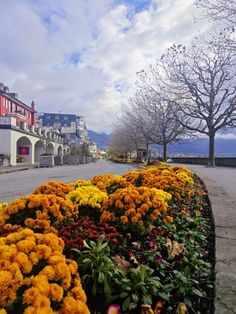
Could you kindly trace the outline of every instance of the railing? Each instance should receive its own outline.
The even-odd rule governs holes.
[[[207,165],[208,163],[208,158],[206,157],[171,157],[171,161],[174,163],[194,164],[203,165]],[[233,167],[236,167],[236,157],[217,157],[216,156],[215,161],[216,166]]]

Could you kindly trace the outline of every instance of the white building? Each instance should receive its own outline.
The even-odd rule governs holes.
[[[34,164],[39,162],[39,156],[46,153],[53,155],[60,155],[58,156],[69,154],[69,146],[64,144],[64,140],[62,136],[55,132],[45,131],[40,128],[36,128],[36,130],[29,130],[22,128],[16,124],[16,118],[8,116],[0,116],[0,154],[9,158],[9,165],[15,166],[19,160],[20,161],[29,164]]]

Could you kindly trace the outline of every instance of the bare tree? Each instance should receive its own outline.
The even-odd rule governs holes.
[[[139,134],[140,139],[139,144],[139,148],[141,147],[145,147],[146,151],[146,159],[150,158],[149,157],[149,146],[154,143],[153,142],[150,137],[150,131],[153,127],[153,122],[143,109],[146,105],[142,102],[145,100],[141,98],[136,95],[136,96],[129,99],[128,105],[124,106],[123,107],[123,119],[127,122],[125,123],[133,126],[133,129],[136,134]]]
[[[125,155],[131,155],[132,152],[136,151],[141,147],[139,146],[144,146],[145,140],[142,135],[139,131],[134,124],[133,124],[123,116],[123,117],[117,120],[116,124],[114,124],[113,129],[112,138],[109,146],[110,148],[111,149],[117,153]]]
[[[168,98],[174,105],[177,119],[180,112],[185,115],[178,121],[184,126],[191,130],[208,136],[209,140],[209,166],[214,166],[215,137],[216,133],[223,129],[234,127],[236,122],[236,64],[234,55],[222,47],[209,45],[207,46],[199,46],[197,41],[189,52],[182,46],[173,45],[164,56],[163,55],[159,64],[165,72],[166,78],[163,85],[169,88],[171,87],[172,91]]]
[[[225,49],[226,48],[232,51],[235,51],[236,47],[235,33],[236,15],[236,0],[197,0],[197,6],[202,9],[202,17],[208,19],[214,20],[217,24],[217,30],[220,24],[220,31],[216,31],[216,34],[213,35],[209,41],[211,44],[220,46],[223,44]]]
[[[236,0],[198,0],[197,3],[198,6],[204,9],[204,13],[205,17],[213,19],[222,21],[228,25],[235,25],[236,21]]]
[[[142,71],[139,74],[139,91],[135,94],[137,95],[130,100],[130,107],[126,111],[126,115],[132,118],[133,122],[141,132],[145,138],[147,143],[157,144],[163,146],[163,160],[167,161],[167,146],[171,143],[178,140],[183,136],[185,128],[178,122],[173,112],[173,108],[172,103],[162,99],[161,96],[162,92],[159,90],[155,80],[155,74],[151,68],[149,73]]]

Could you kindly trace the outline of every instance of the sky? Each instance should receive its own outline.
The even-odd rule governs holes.
[[[0,15],[1,19],[0,36],[0,81],[10,88],[10,91],[18,93],[19,99],[29,105],[34,99],[37,112],[72,113],[84,116],[88,129],[100,132],[111,132],[113,122],[119,116],[122,106],[135,91],[136,73],[154,62],[172,43],[181,43],[187,46],[196,35],[207,31],[211,25],[205,20],[198,20],[199,12],[193,0],[21,0],[0,0]]]

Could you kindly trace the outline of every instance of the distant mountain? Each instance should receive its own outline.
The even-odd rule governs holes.
[[[102,150],[106,150],[108,147],[109,143],[111,139],[111,134],[103,133],[105,132],[100,133],[94,132],[96,131],[88,130],[88,135],[89,139],[91,142],[95,142],[98,148]]]
[[[187,139],[182,142],[176,143],[171,144],[168,148],[168,154],[173,155],[181,155],[204,156],[208,156],[208,139],[204,138],[200,138],[198,139]],[[233,138],[227,138],[227,135],[225,135],[225,138],[216,138],[215,143],[215,155],[220,157],[221,156],[236,156],[236,136]],[[112,135],[104,132],[100,133],[90,130],[88,130],[88,135],[90,141],[96,142],[98,148],[102,150],[106,150],[108,148],[110,140]],[[162,150],[162,146],[154,145],[150,148],[152,152],[161,154]]]

